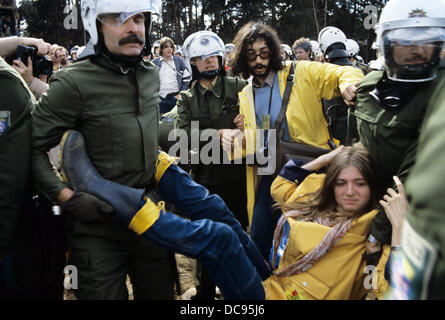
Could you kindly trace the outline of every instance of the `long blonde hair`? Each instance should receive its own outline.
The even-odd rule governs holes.
[[[364,146],[360,143],[356,143],[351,147],[347,147],[333,159],[329,165],[322,188],[313,193],[301,195],[297,200],[283,207],[283,211],[291,211],[295,210],[303,213],[301,219],[309,221],[328,220],[334,224],[342,220],[353,218],[354,219],[375,208],[377,204],[375,189],[375,179],[371,167],[368,153]],[[362,212],[350,213],[346,213],[338,212],[334,189],[337,178],[341,171],[348,166],[352,166],[356,167],[368,184],[370,188],[371,197],[369,202]]]

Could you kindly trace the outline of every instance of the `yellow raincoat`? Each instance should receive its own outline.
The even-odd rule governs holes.
[[[305,272],[287,277],[280,277],[273,275],[263,282],[267,299],[312,300],[363,299],[372,287],[371,277],[365,272],[366,262],[362,255],[365,251],[365,246],[370,230],[371,222],[378,211],[374,210],[365,214],[353,222],[351,228],[339,242],[315,264]],[[300,221],[293,218],[287,218],[290,227],[290,231],[287,245],[279,263],[277,271],[283,270],[307,254],[320,243],[330,228],[316,223]],[[271,188],[272,197],[280,204],[294,202],[296,198],[304,194],[314,192],[322,186],[325,178],[325,174],[311,174],[300,184],[289,181],[280,176],[275,179]],[[374,271],[376,278],[374,293],[379,299],[388,288],[388,284],[384,278],[384,271],[390,247],[384,247],[384,251],[377,267]]]
[[[286,116],[291,140],[297,142],[329,149],[328,141],[330,137],[323,111],[321,99],[329,100],[340,95],[345,88],[360,81],[363,77],[363,73],[358,69],[347,66],[339,66],[327,63],[323,64],[318,62],[300,61],[295,65],[295,81],[290,96]],[[235,146],[235,159],[237,155],[255,154],[256,124],[255,109],[252,84],[250,83],[239,93],[240,103],[240,113],[245,116],[244,122],[246,139],[246,149],[241,152],[237,151]],[[257,171],[255,166],[247,166],[247,188],[249,223],[252,219],[257,181]],[[284,69],[278,72],[279,89],[282,97],[284,93],[291,63],[288,63]]]

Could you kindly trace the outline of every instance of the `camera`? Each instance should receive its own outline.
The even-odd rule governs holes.
[[[18,45],[16,53],[16,59],[21,60],[26,66],[28,61],[28,57],[31,57],[33,69],[33,76],[38,77],[43,74],[49,77],[53,74],[53,62],[48,58],[37,55],[37,48],[32,46],[26,46]]]

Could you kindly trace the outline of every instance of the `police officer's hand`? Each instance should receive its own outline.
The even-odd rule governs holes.
[[[355,84],[351,85],[350,85],[344,89],[341,93],[342,96],[345,102],[348,106],[351,106],[355,105],[355,101],[357,86],[358,88],[358,83]]]
[[[28,61],[24,62],[20,60],[16,59],[17,60],[13,60],[13,64],[12,67],[21,75],[24,80],[28,85],[32,82],[33,78],[33,70],[31,57],[28,57]],[[26,66],[25,62],[26,63],[28,64]]]
[[[392,245],[400,245],[400,238],[404,219],[408,210],[409,205],[405,195],[405,191],[404,187],[402,183],[398,177],[394,176],[393,178],[396,184],[398,192],[391,188],[388,189],[386,194],[380,202],[380,203],[384,209],[386,214],[392,225]]]
[[[106,214],[110,214],[113,212],[113,208],[109,204],[90,194],[82,192],[75,192],[69,199],[61,204],[61,208],[65,211],[72,215],[76,218],[81,221],[87,222],[92,221],[103,221]]]

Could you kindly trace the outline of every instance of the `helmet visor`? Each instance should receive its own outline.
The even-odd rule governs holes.
[[[146,19],[147,19],[149,15],[147,14],[143,14],[147,11],[140,11],[138,12],[130,12],[114,13],[110,13],[99,15],[97,18],[101,23],[109,25],[118,27],[125,23],[126,21],[135,16],[135,22],[138,23],[144,23]]]
[[[383,36],[383,44],[384,54],[387,66],[389,79],[403,81],[428,81],[434,79],[439,61],[439,56],[445,42],[445,29],[438,27],[421,27],[417,28],[409,28],[397,29],[386,32]]]
[[[445,28],[437,27],[420,27],[418,28],[404,28],[392,30],[389,31],[384,34],[384,38],[389,39],[387,40],[395,41],[404,45],[410,45],[411,43],[434,42],[438,42],[445,41]]]
[[[129,1],[125,2],[121,1],[113,1],[103,2],[98,11],[99,15],[98,15],[97,19],[103,23],[110,25],[117,26],[121,25],[134,16],[143,13],[147,13],[160,14],[162,9],[162,0],[140,0],[138,1]],[[145,17],[150,17],[150,14],[145,14]]]

